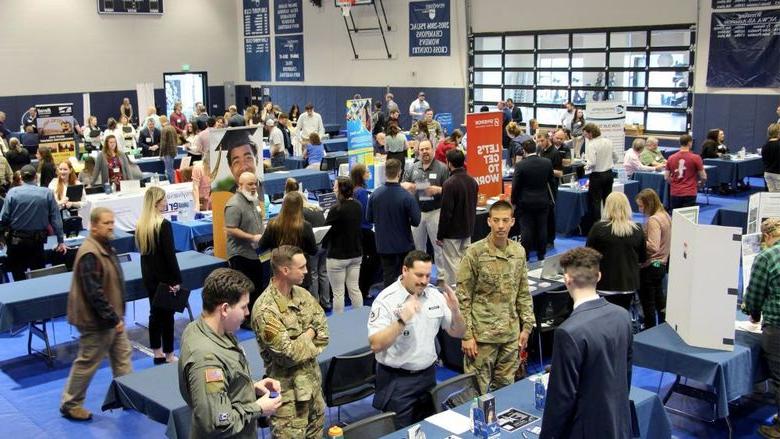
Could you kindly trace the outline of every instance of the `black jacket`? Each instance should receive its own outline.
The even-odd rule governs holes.
[[[630,316],[624,309],[601,298],[579,304],[567,320],[555,330],[552,363],[540,438],[544,439],[559,438],[630,438],[632,434],[629,395],[631,383],[632,333]]]
[[[437,240],[450,239],[464,239],[472,236],[475,222],[478,188],[478,184],[474,178],[467,174],[464,168],[458,168],[453,170],[449,177],[442,186],[441,206],[437,236]]]
[[[174,242],[171,222],[164,218],[155,240],[155,250],[153,253],[141,255],[141,268],[143,283],[150,295],[153,295],[159,283],[163,283],[169,285],[176,285],[182,283],[181,273],[178,264]]]
[[[149,150],[149,147],[153,145],[158,145],[158,147],[160,143],[161,131],[155,127],[150,135],[148,128],[143,128],[139,134],[138,145],[142,150],[142,154],[144,157],[159,156],[160,149],[152,151]]]
[[[553,173],[553,167],[551,161],[536,155],[530,155],[516,164],[514,174],[512,186],[511,200],[515,208],[524,209],[538,209],[550,206],[552,201],[551,192],[555,186],[555,179]]]
[[[597,286],[598,290],[609,291],[634,291],[639,289],[639,265],[646,260],[646,245],[644,233],[640,227],[635,227],[631,235],[624,237],[618,237],[612,233],[610,223],[606,221],[598,221],[591,229],[587,238],[586,245],[600,252],[603,256],[600,264],[601,278]]]
[[[358,201],[352,200],[346,200],[329,209],[326,224],[331,226],[325,239],[325,244],[328,249],[327,254],[327,258],[338,259],[348,259],[357,258],[362,256],[362,233],[361,229],[362,215],[362,206]]]

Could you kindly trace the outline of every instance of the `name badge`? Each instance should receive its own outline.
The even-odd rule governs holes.
[[[147,137],[146,140],[147,143],[151,143],[152,142],[152,138],[151,137]]]
[[[437,174],[435,173],[430,173],[429,175],[429,179],[435,179],[437,178]]]
[[[114,168],[113,171],[114,173],[118,173],[120,172],[120,168]]]

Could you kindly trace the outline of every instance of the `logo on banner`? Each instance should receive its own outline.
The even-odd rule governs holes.
[[[69,106],[62,106],[58,107],[59,114],[68,113],[72,113],[72,108]]]
[[[625,106],[623,105],[616,105],[614,109],[614,110],[617,115],[621,115],[624,114],[625,110]]]

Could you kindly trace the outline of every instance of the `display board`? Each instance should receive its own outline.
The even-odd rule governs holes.
[[[751,195],[748,204],[748,217],[746,230],[748,234],[760,233],[761,229],[761,224],[765,219],[775,217],[780,218],[780,193],[761,192]]]
[[[503,114],[499,112],[481,112],[479,113],[471,113],[466,115],[467,129],[467,146],[466,161],[468,174],[475,178],[479,186],[479,193],[488,198],[500,195],[502,190],[502,167],[503,163],[502,156],[502,128]]]
[[[613,146],[613,158],[616,163],[623,163],[625,148],[625,133],[626,103],[618,101],[590,101],[586,103],[587,121],[596,124],[600,129],[602,137],[611,141]]]
[[[707,86],[716,87],[780,87],[780,9],[765,10],[712,14],[707,79]]]
[[[450,56],[450,26],[451,22],[450,5],[450,0],[427,0],[423,1],[413,1],[409,3],[409,57],[426,56]]]
[[[224,191],[233,191],[242,172],[253,172],[261,183],[264,179],[264,171],[262,163],[263,151],[266,147],[262,138],[262,129],[255,127],[234,127],[230,128],[213,128],[209,130],[209,153],[208,168],[213,192]]]
[[[699,347],[731,351],[734,346],[734,314],[737,302],[741,239],[741,228],[697,224],[675,210],[673,214],[666,313],[666,321],[688,345]]]
[[[208,77],[207,72],[203,71],[197,72],[171,72],[163,73],[163,80],[165,88],[166,111],[165,115],[170,115],[173,111],[174,104],[177,102],[182,102],[182,111],[186,116],[189,121],[195,110],[195,103],[201,102],[209,109],[208,94]]]
[[[98,14],[156,14],[158,15],[163,13],[163,0],[97,0]]]
[[[62,161],[75,156],[75,142],[74,133],[75,119],[73,116],[73,103],[64,103],[62,104],[44,104],[35,106],[37,111],[36,126],[39,136],[39,147],[47,147],[51,150],[55,163],[58,164]]]
[[[364,99],[352,99],[346,101],[347,113],[346,111],[347,127],[349,168],[358,163],[363,163],[366,167],[370,174],[370,178],[366,183],[366,187],[373,187],[374,182],[373,179],[375,172],[374,165],[373,140],[371,121],[371,98]]]

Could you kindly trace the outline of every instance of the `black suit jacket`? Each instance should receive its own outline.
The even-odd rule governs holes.
[[[512,110],[512,121],[519,123],[523,121],[523,118],[521,109],[516,105],[515,105]]]
[[[540,438],[630,438],[632,434],[629,395],[631,379],[632,333],[630,317],[626,310],[601,298],[583,303],[574,310],[568,319],[555,330],[552,363]]]
[[[551,191],[555,184],[555,179],[553,173],[553,167],[550,161],[537,155],[531,155],[522,160],[515,165],[511,197],[512,204],[517,208],[521,209],[537,209],[549,207],[552,200],[551,195]]]
[[[138,145],[142,150],[142,154],[144,157],[155,156],[159,156],[159,149],[152,151],[148,148],[153,145],[157,145],[159,146],[161,134],[160,130],[155,127],[150,135],[148,127],[141,129],[139,134]]]

